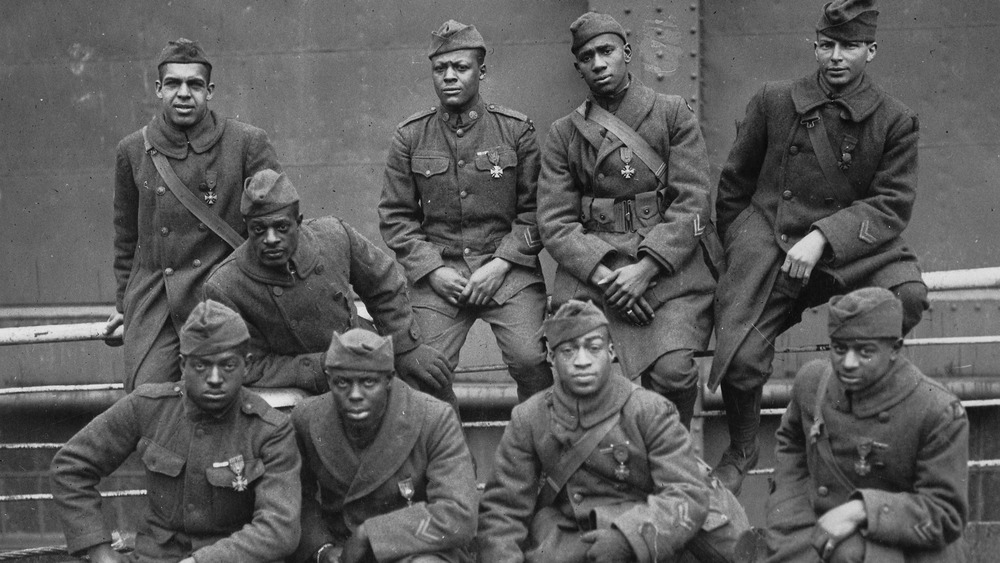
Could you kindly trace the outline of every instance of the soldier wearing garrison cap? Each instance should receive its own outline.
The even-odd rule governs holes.
[[[408,383],[431,389],[449,384],[451,370],[443,354],[423,343],[423,336],[414,318],[402,270],[391,258],[341,219],[330,217],[304,220],[299,211],[299,195],[286,175],[270,169],[259,171],[246,181],[240,207],[250,238],[216,268],[205,282],[205,294],[237,310],[250,326],[252,355],[246,385],[257,387],[296,387],[315,395],[328,390],[322,362],[331,334],[370,324],[358,315],[353,296],[357,294],[374,320],[374,328],[392,339],[395,350],[395,368]]]
[[[183,38],[168,43],[157,61],[158,77],[154,90],[162,105],[146,126],[124,138],[117,147],[114,193],[114,270],[117,283],[116,313],[108,320],[108,334],[124,324],[124,349],[125,387],[128,392],[141,383],[179,380],[180,374],[176,360],[179,329],[196,303],[201,287],[212,268],[224,259],[246,234],[239,208],[245,179],[262,169],[280,170],[275,151],[263,130],[216,114],[208,108],[216,88],[211,78],[212,66],[199,44]],[[167,176],[162,175],[157,166],[165,168]],[[208,219],[196,216],[199,209]]]
[[[238,314],[216,301],[198,302],[179,332],[179,347],[183,382],[143,384],[90,423],[56,453],[52,463],[52,486],[71,555],[87,554],[94,563],[121,561],[111,548],[111,532],[102,516],[101,496],[95,487],[136,451],[145,471],[148,506],[136,539],[134,561],[202,561],[239,563],[280,561],[294,550],[300,534],[300,459],[289,417],[271,408],[262,398],[242,388],[250,333]]]
[[[888,288],[903,302],[902,334],[918,324],[928,301],[916,256],[900,236],[911,217],[917,186],[918,118],[911,110],[876,86],[865,70],[876,54],[875,33],[878,13],[874,0],[836,0],[825,5],[816,28],[814,54],[820,69],[800,79],[767,83],[750,101],[719,182],[716,207],[719,229],[725,243],[727,270],[719,281],[715,307],[717,342],[710,379],[710,389],[722,388],[731,442],[717,466],[717,476],[738,492],[745,473],[757,463],[761,389],[772,373],[773,343],[779,335],[800,321],[803,310],[825,303],[833,295],[868,286]]]
[[[546,140],[539,183],[539,224],[544,245],[558,264],[553,291],[554,305],[573,299],[589,299],[599,303],[607,315],[618,356],[626,376],[661,394],[677,404],[683,425],[689,426],[697,395],[698,372],[693,353],[706,347],[710,336],[715,263],[707,250],[718,246],[711,224],[709,168],[705,145],[695,115],[681,97],[655,93],[627,70],[633,52],[622,26],[608,14],[586,12],[570,25],[574,64],[590,91],[584,103],[552,125]]]
[[[543,325],[556,380],[552,388],[515,407],[496,453],[494,473],[481,500],[478,552],[480,562],[519,561],[549,563],[686,561],[685,552],[702,562],[732,561],[741,534],[750,528],[744,511],[732,493],[708,475],[710,468],[693,454],[690,436],[679,421],[677,409],[669,401],[628,381],[612,368],[613,353],[608,319],[600,308],[589,302],[569,300]]]
[[[777,461],[767,508],[769,562],[843,561],[914,562],[958,562],[966,560],[960,538],[968,519],[968,420],[960,401],[940,384],[926,376],[900,354],[904,307],[890,290],[872,287],[833,297],[829,303],[830,359],[806,363],[796,376],[790,402],[777,433]]]
[[[471,561],[468,545],[475,533],[478,495],[471,457],[456,414],[447,404],[416,391],[394,377],[393,341],[363,329],[352,329],[342,334],[334,333],[325,357],[325,368],[331,392],[304,402],[293,411],[292,418],[303,459],[302,480],[302,538],[292,562],[355,563],[363,561],[460,562]]]
[[[452,369],[458,364],[460,350],[473,323],[480,318],[491,325],[521,401],[552,384],[542,342],[536,335],[546,308],[545,288],[537,256],[542,247],[535,219],[539,154],[533,124],[524,114],[483,100],[478,89],[486,75],[485,42],[476,27],[449,20],[431,35],[430,57],[432,81],[441,105],[414,114],[398,125],[389,151],[381,200],[378,207],[382,237],[406,272],[418,321],[430,345],[446,354]],[[451,385],[439,390],[424,388],[439,398],[455,403]]]

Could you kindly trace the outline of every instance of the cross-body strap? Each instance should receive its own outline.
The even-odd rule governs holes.
[[[827,368],[821,377],[813,410],[813,426],[809,435],[816,444],[820,460],[834,476],[847,490],[852,491],[856,488],[854,484],[840,468],[831,447],[828,430],[825,426],[825,421],[822,408],[826,395],[832,371]]]
[[[661,186],[666,186],[666,179],[667,165],[653,148],[632,128],[615,116],[597,104],[590,104],[589,118],[617,136],[653,172]],[[575,110],[581,115],[586,116],[586,101]]]
[[[805,126],[818,161],[824,176],[829,184],[837,191],[843,193],[852,193],[853,190],[847,177],[839,166],[838,161],[829,140],[828,134],[818,109],[813,109],[799,121]]]
[[[147,126],[143,126],[142,131],[145,151],[149,154],[158,172],[173,194],[182,204],[191,213],[234,249],[238,247],[244,242],[244,238],[218,215],[211,211],[209,207],[191,192],[179,178],[165,156],[157,151],[150,143],[147,132]]]

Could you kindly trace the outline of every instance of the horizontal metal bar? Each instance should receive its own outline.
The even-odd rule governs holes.
[[[930,291],[939,291],[965,289],[983,289],[1000,288],[1000,267],[930,272],[923,273],[922,278]]]

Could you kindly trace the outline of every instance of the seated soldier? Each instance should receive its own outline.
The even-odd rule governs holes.
[[[146,471],[148,512],[139,528],[133,562],[268,562],[282,559],[293,551],[300,535],[300,459],[289,417],[271,408],[263,399],[243,389],[249,333],[239,315],[215,301],[198,303],[179,332],[182,382],[144,384],[97,417],[58,451],[52,463],[53,491],[71,555],[87,554],[94,563],[124,561],[111,547],[111,535],[102,518],[101,497],[95,486],[112,472],[133,452],[138,452]]]
[[[811,362],[802,367],[795,380],[790,403],[777,433],[777,465],[767,511],[769,561],[929,561],[965,561],[960,539],[967,520],[968,446],[968,421],[960,400],[900,355],[904,307],[891,290],[868,287],[830,300],[829,327],[831,342],[830,359]]]
[[[444,355],[424,344],[412,312],[403,273],[391,258],[339,218],[327,217],[303,221],[296,190],[285,174],[263,169],[246,181],[241,208],[250,238],[212,272],[205,285],[206,296],[229,305],[243,317],[250,329],[252,358],[246,385],[260,387],[297,387],[317,395],[329,389],[322,368],[322,356],[334,331],[343,332],[360,324],[353,300],[352,288],[360,296],[380,332],[391,337],[396,351],[395,368],[406,382],[437,390],[450,382],[451,370]]]
[[[302,468],[303,535],[293,561],[326,563],[387,562],[459,562],[472,560],[467,548],[475,533],[477,494],[472,460],[457,417],[449,405],[413,389],[394,378],[392,341],[363,329],[351,329],[342,335],[334,333],[325,361],[331,392],[307,400],[293,411],[292,418],[304,462]]]
[[[673,561],[687,550],[700,562],[732,561],[740,534],[749,529],[746,515],[734,496],[707,473],[711,469],[693,454],[690,436],[681,424],[676,407],[662,396],[637,386],[611,368],[614,357],[606,316],[593,303],[570,300],[542,325],[556,381],[552,388],[516,407],[496,453],[495,470],[482,499],[478,540],[480,562],[526,561],[551,563],[651,561]]]

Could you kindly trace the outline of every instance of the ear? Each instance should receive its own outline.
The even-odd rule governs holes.
[[[554,353],[552,349],[547,347],[546,348],[546,358],[547,362],[551,365],[555,365],[554,358]]]
[[[214,90],[215,86],[214,83],[209,83],[206,89],[207,90],[206,99],[207,100],[211,100],[214,94]]]
[[[580,76],[582,79],[583,75],[583,71],[580,68],[580,66],[578,62],[574,62],[573,65],[574,68]]]
[[[300,213],[297,217],[296,221],[298,225],[302,225],[301,224],[305,215]]]
[[[630,63],[632,52],[631,47],[629,43],[625,43],[624,47],[623,45],[624,60],[626,64]]]
[[[480,73],[479,77],[480,81],[484,79],[487,73],[487,65],[483,64],[479,66]]]
[[[614,349],[614,344],[613,342],[609,342],[608,347],[609,354],[612,361],[612,362],[616,360],[617,359],[617,355]]]
[[[877,42],[873,42],[868,45],[867,52],[866,63],[870,63],[875,57],[877,52]]]
[[[155,89],[156,97],[160,99],[164,98],[163,97],[162,90],[162,84],[160,80],[156,80],[158,81],[155,81]]]

